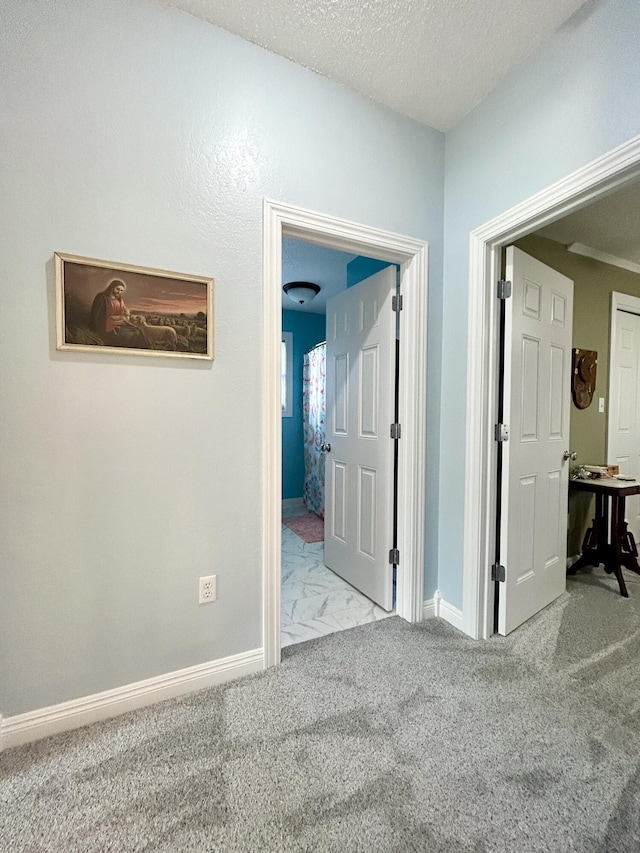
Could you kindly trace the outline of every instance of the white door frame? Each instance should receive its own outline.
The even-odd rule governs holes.
[[[403,297],[402,330],[400,342],[400,421],[403,435],[399,443],[398,511],[399,515],[398,540],[401,561],[397,571],[396,613],[409,622],[421,622],[423,611],[426,457],[426,354],[428,245],[423,241],[265,199],[263,205],[263,279],[262,448],[263,638],[264,668],[280,663],[281,545],[281,477],[282,441],[280,392],[282,253],[282,236],[291,236],[345,251],[400,264]]]
[[[495,551],[496,493],[496,447],[493,434],[497,408],[498,372],[497,360],[499,328],[495,287],[500,275],[500,257],[502,247],[623,186],[640,176],[640,136],[637,136],[485,224],[470,234],[470,270],[468,300],[468,337],[466,410],[463,596],[463,629],[471,638],[488,638],[493,632],[494,600],[490,569]]]

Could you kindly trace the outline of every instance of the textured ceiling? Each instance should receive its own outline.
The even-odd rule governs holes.
[[[530,54],[586,1],[582,0],[163,0],[168,3],[343,84],[399,112],[443,131],[450,129],[497,85],[508,72]]]

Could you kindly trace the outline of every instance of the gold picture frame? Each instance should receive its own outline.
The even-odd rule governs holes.
[[[78,351],[152,356],[156,357],[213,360],[213,279],[121,263],[55,252],[57,319],[57,350]]]

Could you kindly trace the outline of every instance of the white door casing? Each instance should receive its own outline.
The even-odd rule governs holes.
[[[513,296],[506,301],[504,409],[510,435],[503,448],[501,554],[506,570],[506,580],[499,587],[498,629],[501,634],[509,633],[564,592],[566,587],[566,564],[568,461],[562,457],[569,445],[570,395],[573,300],[573,281],[514,247],[507,247],[506,277],[512,282]]]
[[[612,297],[611,338],[609,376],[609,393],[607,447],[607,464],[619,464],[620,473],[640,479],[640,299],[613,292]],[[640,496],[631,496],[626,499],[625,508],[628,527],[636,540],[640,542]]]
[[[400,343],[400,420],[403,430],[399,448],[398,505],[399,509],[398,538],[401,560],[397,570],[396,614],[411,622],[420,622],[424,612],[424,570],[426,466],[427,318],[428,244],[421,240],[266,199],[263,206],[264,285],[263,290],[262,429],[262,500],[263,634],[264,668],[280,663],[281,496],[282,434],[281,430],[280,371],[282,296],[282,238],[284,234],[352,253],[385,260],[400,265],[403,296],[402,337]]]
[[[395,316],[392,310],[392,297],[395,292],[396,266],[390,266],[327,301],[327,389],[326,444],[328,448],[325,469],[325,530],[324,561],[328,567],[386,610],[393,608],[392,566],[389,562],[389,552],[393,543],[393,442],[389,432],[394,412],[395,362]]]

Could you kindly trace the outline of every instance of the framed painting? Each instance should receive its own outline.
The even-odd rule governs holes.
[[[57,349],[171,357],[213,360],[213,279],[59,253],[55,253],[57,300]]]

